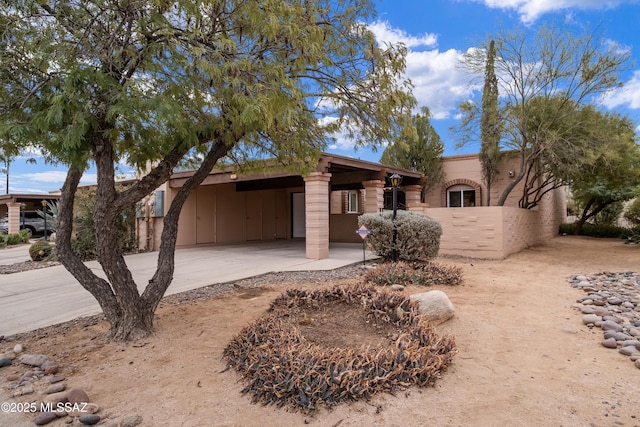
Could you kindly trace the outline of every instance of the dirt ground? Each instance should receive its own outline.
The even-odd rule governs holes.
[[[109,327],[104,323],[70,326],[57,333],[22,339],[27,353],[45,353],[60,363],[70,385],[84,389],[101,408],[100,415],[142,415],[144,426],[393,426],[640,426],[640,371],[627,357],[600,345],[603,332],[583,326],[580,312],[570,306],[584,294],[567,283],[569,275],[613,271],[640,271],[640,248],[622,244],[619,240],[560,236],[544,246],[530,248],[501,261],[441,258],[437,262],[460,266],[464,272],[463,285],[441,288],[456,306],[456,317],[436,328],[440,333],[454,335],[459,351],[452,364],[434,388],[421,389],[413,387],[399,393],[377,395],[370,401],[344,404],[311,415],[250,403],[250,396],[241,394],[244,383],[234,370],[226,370],[221,353],[234,334],[262,314],[272,300],[290,285],[308,288],[328,285],[283,283],[277,286],[237,290],[225,296],[173,305],[164,303],[157,313],[155,335],[132,344],[110,343],[104,338]],[[409,287],[407,293],[422,292],[425,288]],[[63,426],[64,418],[48,425]]]

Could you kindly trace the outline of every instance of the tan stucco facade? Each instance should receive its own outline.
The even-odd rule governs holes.
[[[329,257],[329,242],[362,242],[356,231],[359,214],[381,212],[385,207],[385,192],[390,190],[387,178],[396,171],[402,175],[402,208],[427,214],[442,223],[441,253],[486,258],[503,258],[528,246],[538,244],[556,235],[566,213],[564,188],[548,193],[534,210],[518,209],[517,205],[522,185],[516,186],[504,207],[486,206],[487,192],[481,181],[480,163],[476,154],[444,158],[445,182],[428,193],[424,202],[420,201],[424,178],[421,174],[339,156],[323,155],[315,171],[303,176],[281,172],[247,175],[240,175],[231,170],[213,171],[188,198],[180,214],[177,247],[205,244],[217,244],[284,239],[305,239],[307,258],[318,259]],[[496,202],[501,192],[515,176],[519,160],[509,153],[503,160],[497,183],[491,191],[492,205]],[[158,249],[162,228],[162,218],[147,214],[140,234],[149,249]],[[165,211],[191,172],[181,172],[174,175],[161,191]],[[470,207],[448,208],[448,193],[451,189],[474,190],[473,196],[464,202]]]

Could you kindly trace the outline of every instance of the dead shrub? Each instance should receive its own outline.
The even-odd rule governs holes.
[[[249,383],[241,392],[252,394],[252,403],[274,404],[310,412],[322,405],[330,407],[344,401],[370,398],[375,393],[405,388],[411,385],[430,386],[439,378],[457,352],[453,338],[448,336],[441,337],[418,312],[416,306],[407,297],[397,293],[391,294],[366,285],[353,285],[314,291],[289,290],[274,301],[267,313],[245,328],[232,340],[224,351],[223,356],[229,365],[237,370]],[[331,347],[309,342],[301,331],[301,323],[290,319],[310,309],[315,309],[324,304],[349,304],[360,308],[371,323],[380,322],[394,323],[399,329],[398,337],[387,345],[368,346],[357,349],[349,347]]]
[[[401,262],[394,263],[383,263],[369,270],[366,274],[364,278],[366,282],[381,286],[397,284],[406,285],[428,286],[441,285],[459,285],[462,281],[462,269],[455,266],[449,266],[432,262]]]

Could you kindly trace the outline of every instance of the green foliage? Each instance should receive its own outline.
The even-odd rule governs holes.
[[[83,261],[96,259],[97,255],[96,246],[95,225],[93,215],[95,203],[96,192],[95,188],[86,188],[76,194],[74,206],[73,231],[74,231],[71,241],[71,247],[75,255]],[[117,225],[118,241],[121,249],[125,252],[133,252],[137,248],[135,236],[135,218],[133,208],[129,208],[120,218]]]
[[[581,227],[579,235],[604,238],[626,238],[634,233],[639,232],[638,228],[633,229],[612,225],[598,225],[586,223]],[[560,234],[564,234],[571,235],[576,234],[577,225],[574,223],[569,224],[561,224],[559,228]]]
[[[262,1],[180,0],[169,2],[147,0],[23,1],[0,0],[0,138],[30,143],[51,160],[69,165],[60,203],[57,251],[61,261],[106,309],[115,339],[139,338],[151,332],[152,321],[122,320],[126,316],[150,318],[149,307],[155,308],[172,280],[178,219],[186,198],[205,178],[219,160],[239,163],[268,157],[289,170],[310,171],[334,135],[341,131],[357,145],[384,144],[405,133],[415,101],[410,82],[404,75],[407,48],[401,44],[378,45],[365,24],[376,16],[371,0],[324,1],[320,0]],[[188,160],[199,170],[175,193],[164,220],[157,273],[141,297],[131,275],[123,273],[120,222],[129,208],[167,181],[175,167]],[[97,166],[97,187],[93,223],[96,252],[110,288],[105,292],[103,279],[96,274],[81,274],[82,267],[69,248],[74,199],[80,178],[90,161]],[[146,175],[127,189],[115,189],[115,165],[122,161]],[[76,253],[88,253],[92,246],[88,232],[76,244]]]
[[[593,223],[597,225],[617,225],[617,221],[621,216],[624,209],[623,201],[617,201],[607,205],[599,212],[593,217]]]
[[[53,251],[53,247],[48,241],[40,240],[33,243],[29,248],[29,252],[30,256],[33,261],[42,261],[50,257]]]
[[[546,193],[565,184],[574,172],[586,176],[593,173],[593,168],[608,168],[607,163],[597,161],[606,150],[616,152],[610,145],[615,138],[628,139],[627,134],[617,134],[615,120],[604,119],[604,123],[585,106],[596,96],[620,85],[620,73],[630,67],[629,53],[605,42],[602,35],[586,29],[582,34],[570,33],[556,25],[543,25],[533,34],[523,28],[511,32],[500,30],[490,35],[484,49],[471,50],[465,55],[464,66],[474,76],[486,71],[487,57],[491,42],[495,41],[495,71],[500,89],[498,114],[503,135],[501,145],[504,149],[516,151],[520,160],[515,176],[504,189],[496,205],[503,205],[512,191],[517,188],[523,189],[518,206],[529,209],[535,207]],[[460,144],[479,141],[481,125],[481,112],[478,104],[468,100],[460,106],[463,117],[461,125],[455,129]]]
[[[421,260],[426,261],[437,256],[439,249],[442,228],[439,222],[432,218],[420,213],[408,211],[398,211],[396,219],[397,236],[396,241],[398,256],[398,260],[411,261]],[[364,224],[372,232],[367,238],[368,245],[379,255],[386,259],[391,259],[393,255],[393,212],[386,211],[381,213],[359,215],[358,225]]]
[[[487,54],[484,86],[482,98],[482,110],[480,122],[481,134],[481,149],[479,155],[479,159],[481,163],[483,180],[487,188],[487,205],[491,204],[491,189],[497,180],[497,176],[501,157],[500,142],[502,135],[502,125],[499,115],[498,82],[495,72],[495,42],[491,40]]]
[[[23,243],[28,243],[32,235],[30,230],[28,229],[22,229],[24,230],[20,230],[18,234],[20,237],[20,241]]]
[[[632,203],[627,208],[624,214],[624,218],[632,224],[636,225],[640,225],[640,197],[636,197]]]
[[[444,175],[442,160],[444,145],[439,135],[430,123],[430,113],[427,107],[422,107],[422,114],[416,114],[413,118],[413,125],[416,134],[407,134],[386,147],[379,162],[387,165],[396,166],[404,169],[421,172],[426,178],[426,182],[422,191],[423,195],[443,181]]]
[[[407,285],[429,286],[446,285],[459,285],[462,281],[462,269],[458,267],[444,265],[432,262],[405,262],[401,261],[395,263],[391,262],[383,263],[369,270],[364,277],[364,281],[377,285],[383,286],[396,284]]]
[[[10,233],[12,234],[7,234],[5,239],[7,245],[15,245],[19,244],[23,242],[22,237],[19,233]]]

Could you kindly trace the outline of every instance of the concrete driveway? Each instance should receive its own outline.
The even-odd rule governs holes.
[[[276,241],[276,242],[235,245],[218,245],[176,250],[174,279],[166,294],[173,294],[213,284],[233,281],[271,272],[315,270],[328,270],[363,261],[362,244],[335,243],[330,246],[330,258],[322,260],[310,260],[305,258],[305,247],[303,241]],[[83,316],[98,314],[101,310],[96,301],[61,265],[19,273],[0,275],[0,335],[11,335],[71,320]],[[126,261],[141,291],[153,274],[157,261],[157,252],[126,256]],[[0,264],[9,264],[28,260],[28,245],[0,250]],[[97,262],[93,261],[86,264],[98,275],[105,277]],[[367,251],[367,260],[375,258],[373,254]]]

